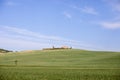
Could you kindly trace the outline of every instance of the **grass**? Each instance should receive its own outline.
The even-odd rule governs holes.
[[[55,50],[41,51],[37,50],[35,51],[26,51],[22,52],[12,53],[1,55],[0,56],[0,80],[120,80],[120,53],[118,52],[101,52],[93,51],[75,50]],[[16,60],[18,60],[18,65],[16,66],[14,62]]]
[[[34,67],[13,67],[7,68],[9,67],[3,67],[5,68],[1,68],[0,80],[119,80],[120,78],[120,74],[119,76],[120,70],[119,73],[117,69],[58,69],[60,68],[56,69],[51,68],[47,67],[46,68]]]

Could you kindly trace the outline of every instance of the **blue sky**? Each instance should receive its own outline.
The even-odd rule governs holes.
[[[56,47],[60,47],[65,45],[68,46],[75,48],[82,49],[95,50],[120,51],[120,0],[0,0],[0,48],[3,48],[13,50],[24,50],[37,49],[41,49],[45,47],[50,47],[54,45]]]

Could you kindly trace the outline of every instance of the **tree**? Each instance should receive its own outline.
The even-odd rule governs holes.
[[[16,64],[17,66],[18,60],[13,61],[15,62],[15,66]]]

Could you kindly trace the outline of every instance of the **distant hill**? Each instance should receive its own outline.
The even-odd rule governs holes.
[[[11,52],[13,51],[2,49],[0,47],[0,53],[6,53]]]

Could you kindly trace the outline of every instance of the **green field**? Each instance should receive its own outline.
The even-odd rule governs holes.
[[[120,80],[120,52],[106,52],[90,51],[80,50],[76,50],[72,49],[74,50],[44,50],[26,51],[13,53],[3,54],[0,55],[0,80]],[[15,60],[18,60],[17,65],[15,64]]]

